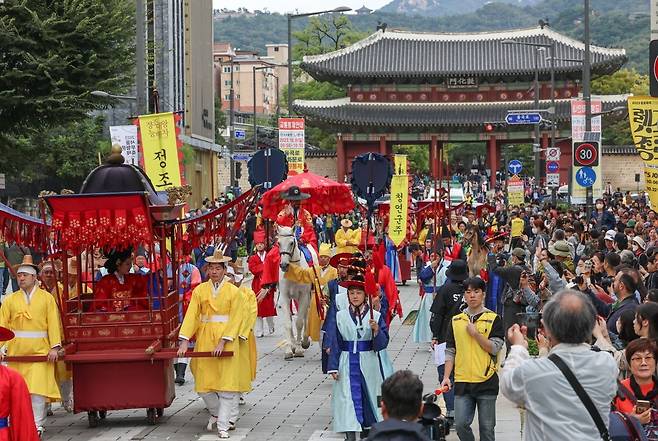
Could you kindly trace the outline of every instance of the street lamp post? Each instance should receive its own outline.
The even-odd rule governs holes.
[[[537,110],[539,107],[539,65],[538,60],[539,50],[549,49],[551,57],[550,71],[551,91],[551,107],[555,110],[555,51],[556,49],[554,41],[549,44],[534,43],[511,40],[504,40],[501,44],[511,45],[513,44],[534,47],[535,63],[534,94],[534,105]],[[540,144],[539,140],[540,136],[540,127],[536,124],[534,138],[535,136],[534,161],[534,172],[536,185],[539,186],[541,173]],[[556,129],[556,121],[551,121],[552,128],[551,133],[551,147],[555,147]],[[555,202],[555,191],[553,191],[553,202]]]
[[[590,0],[584,0],[584,50],[583,71],[582,75],[583,83],[583,98],[585,105],[585,132],[591,132],[591,121],[592,117],[591,106],[591,71],[590,48]],[[586,188],[586,205],[587,221],[591,220],[592,209],[593,189],[591,185]]]
[[[111,94],[105,91],[98,90],[90,91],[90,95],[101,98],[121,100],[129,102],[129,108],[130,116],[133,117],[133,101],[138,101],[139,97],[134,96],[120,95]],[[115,106],[112,103],[113,115],[113,124],[115,124],[114,111]]]
[[[292,115],[293,82],[292,59],[292,19],[313,16],[328,13],[338,13],[351,11],[353,8],[343,6],[333,9],[307,13],[295,14],[291,13],[287,14],[287,28],[288,50],[287,66],[288,72],[288,88],[287,92],[288,106],[288,114]]]
[[[256,105],[257,103],[256,78],[256,71],[270,69],[278,65],[272,64],[267,64],[263,66],[253,66],[252,68],[253,78],[252,76],[253,98],[253,120],[254,142],[254,149],[258,149],[257,119]],[[277,91],[277,97],[278,95],[278,89]],[[278,86],[278,80],[277,83]]]

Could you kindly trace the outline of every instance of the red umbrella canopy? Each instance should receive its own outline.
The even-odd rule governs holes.
[[[263,216],[274,221],[280,211],[289,203],[280,196],[292,186],[298,186],[302,193],[310,194],[311,198],[301,201],[301,206],[314,215],[326,214],[330,213],[341,214],[350,212],[355,206],[352,193],[349,186],[309,172],[305,172],[290,177],[264,194],[262,200]]]

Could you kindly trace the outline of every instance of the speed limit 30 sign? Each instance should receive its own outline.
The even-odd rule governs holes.
[[[585,142],[578,142],[574,143],[574,157],[573,166],[583,166],[587,167],[596,166],[599,164],[599,142],[594,142],[589,141]]]

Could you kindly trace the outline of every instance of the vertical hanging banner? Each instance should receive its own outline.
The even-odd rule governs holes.
[[[175,120],[173,112],[155,114],[139,116],[139,121],[144,169],[158,192],[171,187],[178,187],[182,185],[180,164],[179,160]]]
[[[644,163],[644,172],[646,184],[646,189],[650,199],[652,207],[658,207],[658,98],[643,96],[634,96],[628,98],[628,103],[630,126],[633,141],[640,156]]]
[[[133,125],[125,125],[121,126],[110,126],[109,128],[112,147],[116,144],[122,148],[122,154],[125,159],[125,162],[132,165],[139,166],[139,154],[138,145],[137,126]]]
[[[305,150],[305,122],[304,118],[279,118],[278,122],[279,132],[279,149],[283,151],[287,158],[289,171],[293,171],[298,174],[304,172]]]
[[[409,184],[407,172],[407,155],[395,155],[394,160],[394,174],[391,181],[390,206],[388,233],[389,237],[394,244],[398,246],[405,240],[407,232],[408,220]]]
[[[586,120],[585,101],[581,99],[571,99],[571,106],[572,138],[572,158],[576,155],[575,149],[580,144],[586,141],[592,141],[592,139],[585,139],[589,136],[594,136],[599,141],[602,129],[602,117],[598,116],[591,118],[591,130],[590,134],[586,134]],[[576,175],[584,166],[573,166],[571,169],[571,204],[582,204],[586,203],[586,187],[581,186],[577,181]],[[599,158],[598,165],[590,167],[598,177],[592,187],[592,193],[594,199],[602,197],[604,184],[603,184],[601,164],[601,158]],[[592,96],[591,103],[591,113],[598,113],[602,112],[602,101]],[[599,156],[601,156],[601,150],[599,149]]]

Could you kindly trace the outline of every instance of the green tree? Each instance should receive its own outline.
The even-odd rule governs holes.
[[[355,31],[351,21],[347,16],[340,14],[332,14],[326,17],[313,17],[308,21],[308,25],[303,30],[293,33],[298,43],[293,46],[293,60],[300,60],[307,55],[316,55],[334,51],[352,44],[365,37],[367,33]],[[344,97],[346,93],[345,87],[326,82],[319,82],[301,75],[301,70],[297,67],[293,69],[294,89],[294,100],[324,100]],[[336,144],[335,134],[309,124],[306,131],[306,138],[308,143],[324,149],[334,149]],[[288,107],[286,86],[282,94],[282,106]]]
[[[615,94],[621,94],[648,95],[649,91],[649,80],[648,75],[641,75],[637,71],[630,69],[623,69],[611,75],[603,76],[592,81],[592,92],[594,95]],[[607,145],[632,145],[633,141],[630,131],[630,125],[627,118],[620,118],[620,115],[605,115],[603,123],[603,143]]]
[[[99,153],[103,158],[110,152],[110,137],[103,134],[103,117],[88,117],[82,120],[65,124],[48,130],[44,132],[35,130],[26,135],[10,139],[12,144],[0,161],[8,167],[0,167],[7,175],[7,179],[24,184],[45,183],[50,187],[45,189],[58,191],[64,188],[77,190],[84,179],[92,169],[99,165],[98,161]]]
[[[222,135],[226,128],[226,115],[222,109],[221,97],[217,96],[216,95],[214,104],[215,106],[214,110],[215,118],[215,143],[221,145],[225,144],[225,140]]]
[[[90,95],[90,91],[99,89],[112,93],[125,93],[132,83],[134,59],[134,2],[130,0],[6,0],[0,6],[0,134],[23,134],[28,128],[39,128],[87,118],[87,113],[107,104]]]

